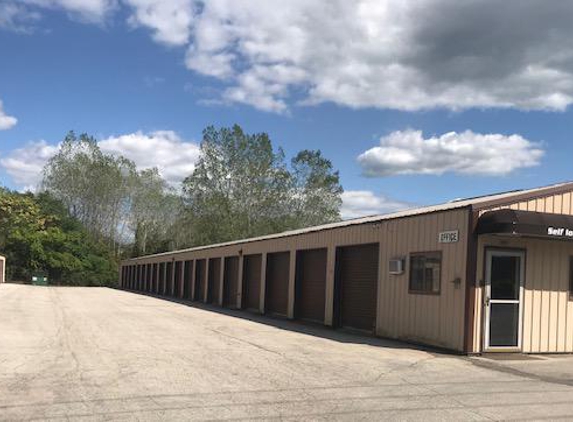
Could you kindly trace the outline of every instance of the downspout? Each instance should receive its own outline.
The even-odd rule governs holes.
[[[468,224],[466,256],[466,280],[465,299],[464,332],[464,353],[468,354],[477,353],[474,349],[474,336],[476,312],[476,305],[475,301],[476,297],[477,255],[477,249],[478,239],[475,231],[479,217],[479,212],[474,210],[471,204],[468,208]]]

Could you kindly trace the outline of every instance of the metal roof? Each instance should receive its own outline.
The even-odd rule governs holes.
[[[184,253],[220,247],[231,246],[246,243],[288,237],[325,230],[364,224],[380,222],[382,221],[451,210],[470,207],[475,207],[479,208],[491,205],[499,205],[521,197],[534,198],[548,194],[555,190],[561,191],[569,189],[573,190],[573,182],[565,182],[552,185],[530,189],[519,190],[515,190],[483,196],[455,200],[440,204],[408,209],[396,212],[385,214],[369,216],[316,226],[309,227],[272,234],[239,240],[184,249],[132,258],[127,260],[136,260],[154,257]]]

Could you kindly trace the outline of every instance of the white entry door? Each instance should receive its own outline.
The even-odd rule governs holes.
[[[525,265],[525,252],[520,251],[488,250],[486,254],[486,280],[484,305],[485,309],[485,349],[490,351],[501,350],[521,350],[522,314],[522,305]]]

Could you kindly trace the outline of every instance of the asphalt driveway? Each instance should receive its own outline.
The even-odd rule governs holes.
[[[0,285],[0,420],[271,420],[440,420],[567,419],[573,415],[573,382],[558,369],[560,365],[572,370],[572,358],[556,358],[551,370],[538,374],[527,371],[527,363],[506,362],[484,358],[473,359],[421,350],[400,343],[356,336],[331,330],[253,316],[239,312],[223,312],[105,288],[69,288]]]

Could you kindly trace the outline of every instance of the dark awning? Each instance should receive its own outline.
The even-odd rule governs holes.
[[[507,209],[490,211],[482,215],[478,221],[477,229],[476,230],[477,234],[504,234],[508,235],[542,237],[547,238],[573,240],[573,216],[525,211]]]

